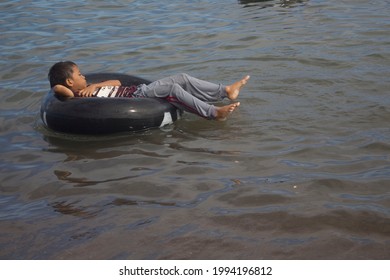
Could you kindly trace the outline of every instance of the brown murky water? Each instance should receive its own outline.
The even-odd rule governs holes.
[[[1,3],[0,132],[1,174],[0,197],[0,259],[390,259],[390,100],[389,96],[390,52],[389,1],[217,1],[170,1],[164,4],[160,1],[85,1],[78,3],[58,1],[6,1]],[[152,80],[180,72],[187,72],[194,76],[216,82],[228,83],[250,73],[252,78],[240,95],[241,107],[225,123],[207,121],[187,113],[172,126],[139,133],[96,137],[59,134],[45,129],[39,119],[40,100],[48,90],[47,71],[54,62],[67,59],[76,61],[84,72],[118,72],[135,74]]]

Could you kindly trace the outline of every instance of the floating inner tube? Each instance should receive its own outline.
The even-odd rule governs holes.
[[[136,131],[165,126],[172,123],[179,118],[182,112],[165,100],[157,98],[124,98],[126,97],[112,98],[82,97],[68,98],[56,97],[50,90],[43,100],[41,106],[41,117],[44,124],[49,128],[55,131],[68,133],[81,134],[103,134]],[[137,77],[123,74],[103,73],[85,75],[88,83],[96,83],[107,80],[120,80],[123,86],[137,86],[141,84],[149,84],[150,81]]]

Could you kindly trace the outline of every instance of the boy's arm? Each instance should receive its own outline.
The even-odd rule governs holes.
[[[68,88],[62,85],[55,85],[52,89],[54,93],[60,96],[65,97],[74,97],[74,93]]]
[[[85,89],[80,90],[78,93],[78,95],[83,96],[88,96],[86,97],[92,96],[96,89],[99,88],[106,86],[120,86],[121,84],[122,83],[118,80],[109,80],[102,82],[88,85]]]

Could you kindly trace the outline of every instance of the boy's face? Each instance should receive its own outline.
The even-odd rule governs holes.
[[[78,67],[79,66],[73,66],[73,73],[71,79],[68,79],[67,81],[68,85],[73,92],[77,92],[87,87],[87,83],[85,78],[81,73]]]

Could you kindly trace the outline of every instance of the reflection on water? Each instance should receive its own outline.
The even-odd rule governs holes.
[[[262,8],[272,7],[277,6],[284,7],[288,8],[296,6],[298,4],[300,4],[308,2],[310,0],[281,0],[277,1],[273,0],[239,0],[237,1],[245,7],[249,7],[258,6]]]
[[[104,1],[64,2],[58,7],[58,1],[10,1],[1,4],[0,131],[0,227],[0,259],[389,259],[390,201],[389,185],[390,101],[388,97],[389,57],[389,4],[380,0],[368,3],[352,1],[205,1],[195,7],[191,1],[140,1],[108,3]],[[248,73],[252,78],[240,95],[241,107],[225,122],[210,122],[187,113],[172,126],[137,133],[101,136],[66,135],[47,130],[39,119],[40,100],[48,90],[47,71],[55,61],[75,60],[87,72],[121,72],[138,75],[151,80],[180,72],[188,72],[194,76],[216,82],[228,83]]]

